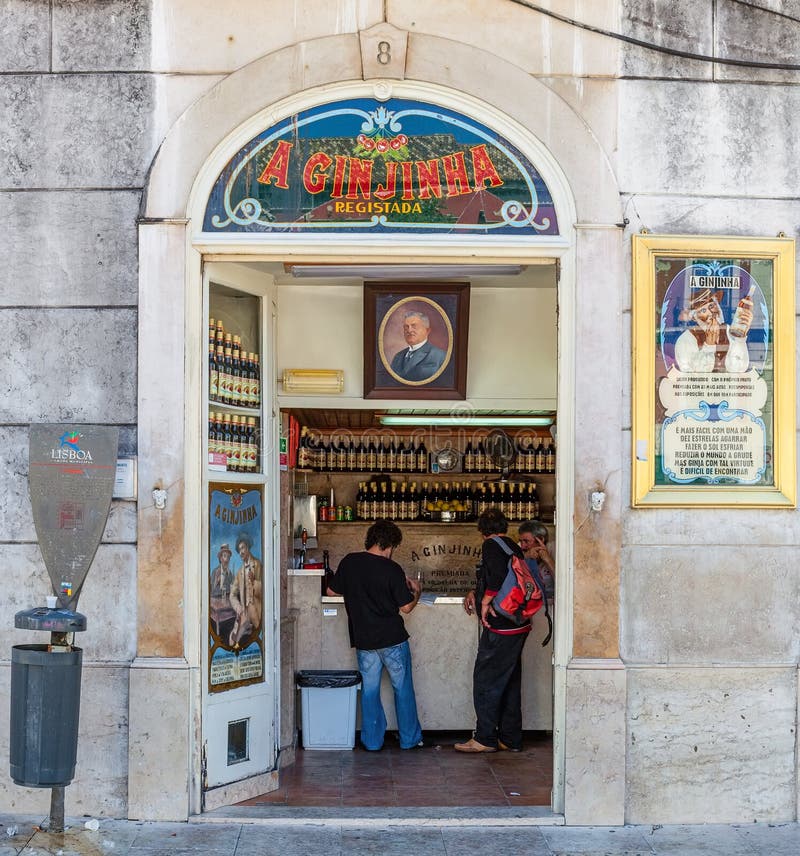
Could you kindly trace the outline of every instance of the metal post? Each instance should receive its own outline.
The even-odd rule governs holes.
[[[64,818],[65,786],[56,786],[51,789],[51,800],[49,826],[49,832],[64,833]]]

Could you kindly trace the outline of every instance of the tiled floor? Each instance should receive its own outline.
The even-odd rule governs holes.
[[[453,748],[454,743],[466,739],[464,734],[437,733],[425,734],[431,745],[424,748],[402,751],[391,734],[381,752],[368,752],[359,748],[349,751],[298,750],[296,763],[280,771],[280,787],[273,792],[245,801],[241,805],[329,806],[550,806],[552,784],[552,736],[534,731],[526,736],[522,753],[503,752],[475,755],[458,753]]]

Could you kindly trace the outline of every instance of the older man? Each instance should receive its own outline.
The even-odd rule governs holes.
[[[445,361],[446,352],[428,341],[430,330],[430,318],[420,311],[409,311],[403,317],[403,333],[408,347],[398,352],[392,360],[391,369],[395,374],[407,381],[414,382],[423,382],[435,375]]]

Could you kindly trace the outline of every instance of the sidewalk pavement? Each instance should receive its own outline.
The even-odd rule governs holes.
[[[278,818],[236,822],[222,817],[208,821],[206,815],[186,823],[157,823],[98,819],[99,829],[86,828],[86,818],[67,818],[67,830],[61,834],[44,832],[38,824],[47,820],[0,815],[0,856],[187,856],[204,853],[213,856],[344,856],[368,854],[379,856],[493,856],[497,854],[525,854],[529,856],[601,856],[646,856],[672,854],[684,856],[798,856],[800,852],[800,827],[797,823],[773,824],[596,827],[572,827],[553,825],[481,826],[452,824],[438,825],[436,817],[420,818],[406,825],[370,822],[364,826],[355,818],[338,821],[329,815],[324,818],[296,818],[284,823]]]

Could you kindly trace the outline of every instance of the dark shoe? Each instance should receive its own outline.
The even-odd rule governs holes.
[[[498,749],[501,751],[508,751],[516,753],[522,752],[522,747],[513,747],[505,744],[501,741],[498,740]]]
[[[470,753],[494,753],[498,751],[495,747],[487,746],[483,745],[473,738],[463,743],[457,743],[454,745],[454,749],[459,752]]]

